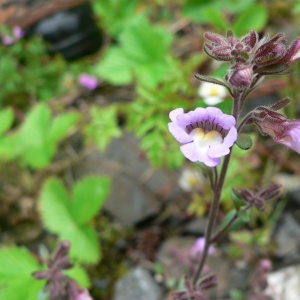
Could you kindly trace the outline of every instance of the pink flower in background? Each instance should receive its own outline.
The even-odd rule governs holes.
[[[81,289],[81,290],[78,295],[77,295],[75,300],[93,300],[90,295],[87,289]]]
[[[85,87],[90,90],[92,90],[96,89],[98,85],[98,81],[96,76],[90,75],[86,73],[81,73],[78,79],[79,84],[84,87]]]
[[[202,253],[204,251],[205,243],[205,238],[203,237],[201,237],[197,239],[191,250],[192,254],[195,255],[199,253]],[[209,255],[213,254],[215,250],[213,246],[210,246],[208,252]]]
[[[207,107],[206,109],[202,108],[198,108],[185,114],[183,108],[176,109],[170,112],[170,119],[173,121],[168,124],[170,131],[177,141],[183,145],[180,148],[185,157],[194,162],[198,161],[203,163],[210,167],[214,167],[220,164],[222,156],[226,155],[229,153],[232,146],[237,139],[237,130],[235,127],[236,121],[233,116],[225,114],[219,109],[215,107]]]
[[[4,36],[2,39],[2,43],[6,45],[10,45],[14,43],[19,40],[19,39],[23,37],[24,33],[21,27],[17,26],[16,25],[13,29],[13,36]]]

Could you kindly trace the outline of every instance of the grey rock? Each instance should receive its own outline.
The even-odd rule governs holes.
[[[130,271],[127,275],[123,277],[118,280],[115,286],[114,300],[161,300],[163,295],[162,296],[162,291],[158,284],[155,282],[150,274],[145,268],[141,267],[137,267]]]
[[[277,246],[275,254],[278,258],[282,259],[285,264],[289,264],[300,260],[300,225],[293,217],[290,213],[285,213],[282,217],[277,227],[277,229],[274,235],[275,241]]]
[[[293,266],[281,269],[275,272],[271,273],[267,276],[268,281],[268,285],[267,294],[271,296],[275,300],[300,300],[300,284],[299,286],[300,278],[300,265],[296,265],[298,266]]]
[[[198,236],[204,236],[208,218],[204,217],[202,218],[194,219],[185,226],[182,233],[185,234],[190,234]]]
[[[167,173],[161,170],[157,170],[150,166],[139,147],[139,141],[130,133],[124,132],[122,138],[113,140],[104,153],[95,150],[77,165],[74,170],[75,178],[79,178],[91,174],[96,174],[105,175],[111,177],[112,186],[111,187],[111,192],[104,206],[105,209],[119,221],[127,225],[131,226],[136,224],[151,216],[155,215],[160,211],[162,203],[157,200],[157,192],[162,197],[166,199],[175,195],[179,191],[175,188],[171,189],[165,187],[174,186],[172,180]],[[161,191],[168,191],[164,193]]]

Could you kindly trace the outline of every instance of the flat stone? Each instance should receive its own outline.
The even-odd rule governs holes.
[[[132,226],[142,221],[151,216],[158,214],[161,208],[162,203],[157,198],[157,194],[166,199],[175,195],[177,191],[171,178],[163,170],[157,170],[150,165],[139,147],[139,142],[131,133],[125,132],[120,139],[114,139],[103,153],[99,151],[95,150],[78,164],[74,170],[75,178],[79,178],[91,174],[105,175],[111,178],[112,185],[110,194],[103,208],[107,211],[119,221],[127,225]]]
[[[145,268],[141,267],[137,267],[132,270],[125,276],[118,280],[115,286],[114,300],[161,300],[163,295],[162,296],[162,291],[158,284],[154,280],[150,274]]]
[[[299,224],[290,213],[285,213],[281,218],[280,222],[278,224],[277,229],[274,235],[274,238],[277,246],[275,254],[278,258],[282,259],[285,264],[293,263],[300,260],[300,226]]]
[[[202,218],[198,218],[193,220],[187,224],[184,228],[182,232],[184,234],[189,234],[197,236],[204,236],[208,219],[209,218],[203,217]]]
[[[273,300],[300,300],[300,265],[296,265],[298,266],[293,266],[281,269],[275,272],[271,273],[267,276],[268,282],[267,294],[273,297]]]

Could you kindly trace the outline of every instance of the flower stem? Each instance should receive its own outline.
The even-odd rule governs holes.
[[[219,206],[221,194],[223,187],[231,155],[232,151],[231,151],[225,156],[219,178],[216,178],[215,184],[213,189],[214,195],[211,207],[210,208],[208,219],[208,223],[206,228],[205,239],[205,244],[203,252],[196,272],[193,279],[194,286],[197,282],[197,281],[200,276],[206,260],[207,258],[209,247],[211,244],[211,237],[216,218]],[[235,91],[233,93],[234,97],[234,101],[232,113],[236,120],[237,121],[240,112],[242,97],[243,93]]]
[[[224,227],[211,238],[210,243],[211,244],[215,243],[228,229],[238,217],[238,213],[236,211],[235,214],[233,216]],[[249,204],[245,209],[246,210],[250,209],[252,205]]]
[[[207,227],[206,229],[205,240],[205,244],[204,248],[203,253],[193,280],[193,282],[195,285],[197,281],[201,274],[201,272],[204,266],[208,253],[209,247],[211,243],[210,241],[212,232],[217,214],[219,206],[221,193],[225,179],[226,174],[229,163],[231,152],[229,154],[225,156],[220,175],[219,179],[215,186],[214,193],[214,197],[212,202],[212,206],[210,208]]]

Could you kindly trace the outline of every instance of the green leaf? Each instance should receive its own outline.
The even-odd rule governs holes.
[[[47,132],[50,120],[50,110],[43,104],[39,104],[31,111],[26,118],[24,123],[21,128],[19,135],[20,142],[20,146],[22,149],[22,157],[30,166],[35,167],[44,167],[49,161],[54,152],[55,146],[47,143],[47,139],[46,132]]]
[[[83,224],[89,221],[100,210],[108,195],[110,188],[110,181],[108,178],[100,177],[93,177],[89,176],[77,182],[76,183],[73,189],[73,194],[71,204],[71,212],[74,219],[79,224]]]
[[[190,18],[195,21],[201,23],[203,23],[210,22],[210,18],[209,13],[211,10],[216,8],[216,1],[212,0],[187,0],[184,5],[183,8],[183,15]]]
[[[233,25],[233,31],[238,37],[243,35],[247,33],[250,29],[255,29],[253,30],[259,31],[263,29],[267,22],[268,15],[265,6],[262,4],[257,4],[250,7],[240,15],[238,17],[235,21]]]
[[[230,289],[229,293],[231,300],[243,300],[244,298],[244,293],[241,291],[237,289]]]
[[[74,113],[66,113],[58,115],[52,122],[50,109],[44,104],[38,104],[34,109],[29,112],[16,138],[17,143],[19,150],[19,156],[30,166],[34,168],[39,168],[44,167],[49,163],[55,152],[58,140],[62,138],[69,128],[75,123],[78,118],[78,114]]]
[[[120,137],[122,133],[117,123],[117,114],[116,107],[112,106],[105,108],[100,108],[96,106],[92,106],[90,114],[91,114],[91,120],[89,124],[85,126],[84,130],[88,142],[92,142],[96,143],[99,149],[103,150],[107,147],[110,142],[112,138]]]
[[[132,70],[133,64],[131,60],[127,57],[125,52],[121,49],[117,47],[110,47],[102,60],[95,68],[95,73],[99,76],[107,80],[113,84],[118,85],[122,85],[129,84],[133,79],[133,75]]]
[[[95,263],[100,260],[100,248],[97,235],[92,226],[88,224],[89,220],[94,216],[96,212],[102,205],[105,197],[108,193],[109,185],[108,179],[101,177],[87,177],[75,186],[73,192],[73,201],[69,198],[65,188],[61,182],[55,178],[48,179],[44,184],[40,197],[40,210],[44,225],[47,229],[59,235],[60,240],[69,240],[71,244],[70,256],[77,259],[82,262]]]
[[[225,216],[221,224],[221,228],[224,228],[230,221],[234,216],[236,213],[237,212],[236,209],[231,209],[233,210],[228,211]]]
[[[93,264],[98,262],[101,258],[100,247],[98,237],[95,231],[91,225],[82,225],[78,224],[74,221],[70,224],[73,228],[71,226],[67,226],[65,229],[61,229],[59,234],[60,240],[69,240],[71,244],[70,253],[70,257],[74,258],[81,262]]]
[[[223,11],[219,10],[216,9],[212,7],[208,7],[206,10],[206,14],[207,16],[210,20],[210,22],[218,28],[226,31],[230,26],[226,20],[223,15]]]
[[[238,211],[241,207],[243,205],[243,201],[239,198],[234,189],[233,187],[231,190],[231,198],[235,207],[236,210]]]
[[[239,148],[243,150],[247,150],[251,148],[253,144],[251,137],[247,134],[240,134],[239,133],[238,138],[235,143],[236,143],[236,144]]]
[[[11,108],[7,108],[0,111],[0,135],[1,135],[11,127],[14,118],[14,114],[12,109]]]
[[[119,38],[120,42],[120,46],[110,48],[107,52],[104,58],[96,68],[97,74],[107,80],[114,84],[127,84],[136,79],[151,87],[156,86],[161,78],[165,75],[168,65],[166,59],[173,35],[163,27],[151,24],[144,15],[140,14],[131,20],[121,33]]]
[[[64,271],[65,274],[70,277],[76,280],[80,286],[81,287],[90,287],[91,283],[90,282],[89,277],[85,269],[79,265],[77,263],[74,267],[68,270]]]
[[[133,19],[129,26],[127,26],[120,36],[120,40],[122,48],[128,57],[129,57],[137,63],[150,64],[154,62],[163,58],[167,52],[172,41],[172,35],[164,27],[156,26],[150,23],[144,15],[140,15]]]
[[[55,178],[51,178],[46,180],[43,186],[42,191],[40,197],[40,210],[42,217],[44,225],[47,229],[59,235],[63,231],[68,231],[73,230],[75,226],[71,215],[69,209],[70,201],[69,197],[65,188],[59,179]]]
[[[247,222],[249,222],[250,218],[250,210],[241,209],[238,211],[238,215],[241,220],[246,223]]]
[[[104,25],[105,28],[110,34],[115,35],[119,33],[123,28],[125,24],[127,24],[134,15],[139,0],[112,0],[108,1],[93,1],[92,3],[95,13],[101,17],[101,21]]]
[[[55,143],[59,141],[74,124],[78,119],[80,114],[76,113],[65,113],[57,116],[53,121],[51,125],[47,134],[48,135],[48,139],[51,143]]]
[[[36,271],[42,268],[29,252],[25,248],[11,247],[5,247],[0,249],[0,299],[21,300],[37,300],[38,294],[46,282],[43,280],[37,281],[31,274]]]

